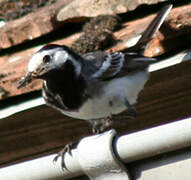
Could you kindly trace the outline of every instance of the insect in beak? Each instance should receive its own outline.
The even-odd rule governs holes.
[[[23,77],[19,80],[17,88],[19,89],[19,88],[23,87],[32,82],[33,77],[31,72],[28,73],[24,76],[26,77]]]

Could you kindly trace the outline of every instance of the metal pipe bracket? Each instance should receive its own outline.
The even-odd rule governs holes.
[[[78,154],[78,160],[81,167],[85,174],[92,180],[123,180],[130,180],[130,176],[127,170],[123,164],[119,159],[114,152],[113,147],[113,142],[114,138],[116,135],[116,131],[114,130],[109,130],[104,133],[91,136],[82,139],[79,143],[77,148]]]

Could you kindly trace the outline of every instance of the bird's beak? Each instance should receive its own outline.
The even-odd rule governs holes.
[[[47,72],[47,69],[43,67],[40,67],[42,68],[38,68],[36,71],[32,72],[29,72],[23,77],[19,80],[17,88],[19,89],[20,88],[27,85],[27,84],[31,83],[33,79],[36,79],[42,76]]]
[[[25,86],[31,82],[32,82],[33,77],[31,72],[29,72],[24,76],[26,77],[23,77],[19,80],[17,88],[21,88],[21,87]]]

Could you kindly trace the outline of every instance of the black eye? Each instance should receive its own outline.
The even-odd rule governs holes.
[[[50,63],[51,59],[51,56],[47,55],[46,54],[43,58],[43,62],[47,64]]]

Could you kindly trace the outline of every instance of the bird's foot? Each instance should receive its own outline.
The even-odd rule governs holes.
[[[108,128],[111,127],[112,121],[112,115],[109,115],[108,117],[100,119],[92,120],[90,120],[90,122],[92,126],[92,130],[93,134],[99,134],[103,132]]]
[[[92,130],[93,134],[99,134],[103,132],[110,127],[111,127],[112,123],[116,121],[116,122],[119,121],[126,119],[130,119],[128,118],[134,119],[136,117],[137,113],[135,107],[131,105],[132,106],[128,106],[128,114],[121,114],[115,115],[111,114],[105,118],[100,119],[96,119],[92,120],[89,121],[92,126]]]
[[[68,154],[72,156],[72,149],[76,148],[76,147],[78,143],[79,142],[73,142],[71,143],[70,143],[66,145],[65,146],[62,150],[58,152],[56,156],[54,157],[53,162],[56,162],[60,156],[61,158],[61,162],[62,168],[67,170],[67,168],[65,162],[65,157],[66,153],[70,153]]]

